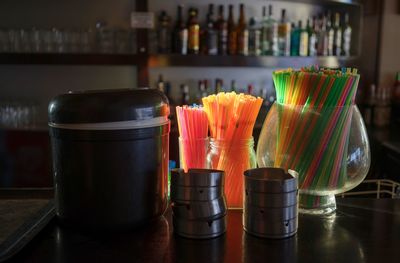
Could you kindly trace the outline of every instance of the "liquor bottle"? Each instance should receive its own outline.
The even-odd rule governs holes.
[[[327,45],[328,52],[328,56],[332,56],[333,55],[334,39],[334,29],[332,26],[332,18],[331,13],[329,10],[326,15],[326,28],[328,36],[328,47]]]
[[[215,29],[214,13],[213,9],[214,5],[213,4],[209,4],[209,10],[207,16],[206,27],[204,33],[204,37],[202,41],[203,45],[202,46],[202,52],[203,54],[212,55],[216,55],[218,52],[218,44],[217,33]]]
[[[262,54],[261,43],[261,31],[257,25],[255,18],[254,17],[250,19],[249,26],[249,51],[249,55],[258,56]]]
[[[390,124],[391,112],[390,88],[388,87],[379,87],[377,90],[376,101],[375,106],[373,112],[373,124],[378,127],[382,127],[386,126]]]
[[[218,78],[215,81],[215,85],[214,89],[215,87],[214,93],[217,94],[218,94],[218,93],[223,91],[223,80]]]
[[[174,108],[175,102],[171,95],[171,84],[170,82],[166,82],[165,85],[165,89],[164,87],[165,92],[164,92],[168,100],[170,106]],[[172,114],[173,114],[172,110],[171,113]]]
[[[190,100],[189,87],[187,84],[181,84],[180,88],[181,90],[181,105],[188,105],[190,104]]]
[[[218,43],[218,54],[221,55],[226,55],[227,53],[227,40],[228,36],[227,23],[225,19],[224,18],[224,6],[220,4],[218,14],[218,18],[216,24],[217,35]]]
[[[303,28],[302,25],[302,21],[299,21],[299,32],[300,37],[299,48],[299,56],[308,56],[308,51],[309,43],[308,45],[309,40],[309,36],[307,28]]]
[[[205,91],[204,89],[203,97],[209,96],[208,95],[209,91],[208,93],[209,88],[208,90],[209,84],[209,83],[208,79],[204,79],[204,85]]]
[[[342,43],[342,31],[340,25],[340,15],[339,13],[335,13],[334,25],[333,26],[334,31],[333,50],[333,55],[335,56],[339,56],[341,55]]]
[[[240,4],[240,10],[239,19],[237,27],[237,53],[240,55],[248,55],[248,38],[249,38],[248,34],[248,30],[246,22],[245,13],[245,9],[244,4]]]
[[[308,39],[309,37],[308,44],[308,56],[316,56],[317,54],[317,36],[315,28],[316,24],[316,20],[315,15],[312,19],[312,24],[310,27],[310,22],[308,18],[307,23]]]
[[[375,99],[376,93],[376,88],[375,84],[371,84],[369,88],[368,96],[365,103],[363,113],[363,117],[366,125],[372,125],[373,121],[373,115],[375,103],[376,97]]]
[[[286,10],[282,8],[281,18],[280,22],[278,26],[278,41],[279,55],[282,56],[290,56],[290,42],[291,28],[291,24],[287,21],[286,16]]]
[[[206,84],[206,80],[199,80],[198,85],[197,101],[196,103],[202,104],[202,98],[207,96]]]
[[[228,22],[228,54],[231,55],[236,55],[237,53],[237,41],[238,43],[237,34],[237,29],[234,21],[233,6],[234,5],[229,5]]]
[[[174,53],[186,55],[187,53],[188,32],[188,30],[183,20],[182,13],[183,7],[182,5],[178,5],[177,14],[177,19],[173,34],[173,51]]]
[[[163,54],[170,53],[171,51],[171,23],[171,19],[167,14],[165,11],[162,11],[159,16],[158,21],[157,39],[158,47],[158,52]]]
[[[320,24],[318,32],[318,41],[317,54],[320,56],[327,56],[328,54],[328,35],[326,25],[326,19],[324,16],[320,16],[319,23]]]
[[[269,101],[267,99],[267,91],[268,91],[267,87],[264,87],[260,89],[259,96],[260,97],[263,99],[263,105],[265,105],[265,102]]]
[[[299,56],[300,42],[301,23],[301,21],[300,20],[297,28],[296,28],[294,23],[292,23],[291,28],[291,33],[290,54],[292,56]]]
[[[262,31],[262,54],[265,55],[270,55],[277,56],[279,55],[278,46],[278,25],[277,21],[272,18],[272,5],[269,5],[268,10],[268,16],[266,16],[266,8],[264,5],[263,10]]]
[[[157,89],[160,91],[164,93],[165,91],[165,83],[163,79],[163,75],[161,73],[158,78],[157,85]]]
[[[254,86],[253,84],[248,84],[247,89],[247,94],[252,95],[253,94]]]
[[[231,91],[236,92],[237,92],[237,85],[235,80],[232,80],[231,83]]]
[[[189,16],[187,25],[188,29],[188,53],[193,54],[197,54],[199,53],[200,39],[200,26],[197,19],[198,11],[194,8],[190,8],[189,11]]]
[[[345,56],[350,56],[351,43],[352,37],[352,29],[349,23],[349,16],[347,12],[345,15],[345,22],[342,31],[342,52],[341,54]]]

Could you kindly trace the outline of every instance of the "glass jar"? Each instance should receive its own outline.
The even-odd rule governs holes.
[[[254,140],[252,136],[250,139],[238,140],[230,141],[210,139],[210,148],[207,156],[208,168],[221,170],[225,171],[225,193],[228,207],[233,208],[243,208],[243,177],[244,171],[252,168],[256,168],[256,157],[254,147]]]
[[[188,169],[195,168],[202,169],[207,168],[207,154],[209,146],[209,138],[188,139],[184,139],[181,137],[179,137],[179,148],[180,168],[184,169],[187,173]]]
[[[354,105],[341,107],[326,107],[316,108],[297,105],[286,105],[275,103],[267,115],[261,132],[257,150],[257,159],[259,167],[278,167],[295,170],[299,175],[299,204],[300,212],[315,214],[326,214],[335,211],[336,204],[334,195],[350,190],[362,182],[367,175],[370,165],[370,148],[365,126],[358,108]]]

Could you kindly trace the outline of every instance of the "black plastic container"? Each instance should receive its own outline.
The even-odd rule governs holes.
[[[118,90],[87,91],[66,94],[55,97],[49,104],[49,121],[53,160],[56,208],[57,217],[64,223],[89,230],[113,230],[133,228],[148,222],[163,214],[167,206],[168,149],[170,124],[168,118],[169,112],[168,99],[160,92],[153,89],[126,89]]]

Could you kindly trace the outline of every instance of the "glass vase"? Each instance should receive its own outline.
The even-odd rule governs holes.
[[[360,184],[367,175],[370,165],[370,148],[365,126],[359,110],[355,105],[339,107],[324,107],[316,108],[299,105],[286,105],[274,103],[266,118],[259,139],[257,151],[257,160],[259,167],[280,167],[295,170],[299,175],[299,204],[300,212],[314,214],[326,214],[335,211],[336,207],[335,195],[349,190]]]
[[[254,147],[254,140],[252,136],[251,139],[230,141],[210,139],[210,148],[207,156],[208,168],[221,170],[225,171],[225,185],[224,187],[227,204],[229,208],[243,208],[243,177],[244,171],[252,168],[256,168],[257,162]]]

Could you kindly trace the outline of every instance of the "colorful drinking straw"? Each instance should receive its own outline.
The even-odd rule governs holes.
[[[262,98],[257,98],[253,96],[244,94],[237,94],[234,92],[225,93],[221,92],[216,95],[211,95],[202,99],[205,111],[208,118],[211,136],[218,149],[214,152],[215,155],[211,164],[211,168],[216,169],[224,170],[226,175],[225,184],[225,190],[228,206],[233,207],[242,207],[243,197],[243,172],[250,168],[250,158],[249,141],[252,137],[253,128],[260,108],[262,103]]]
[[[279,117],[278,132],[274,166],[296,170],[299,174],[299,185],[301,190],[315,191],[330,190],[343,186],[347,175],[346,162],[349,133],[351,123],[352,109],[359,80],[359,76],[356,69],[345,68],[341,70],[322,69],[315,66],[301,68],[297,71],[290,68],[273,72],[273,78],[277,95],[277,108]]]

